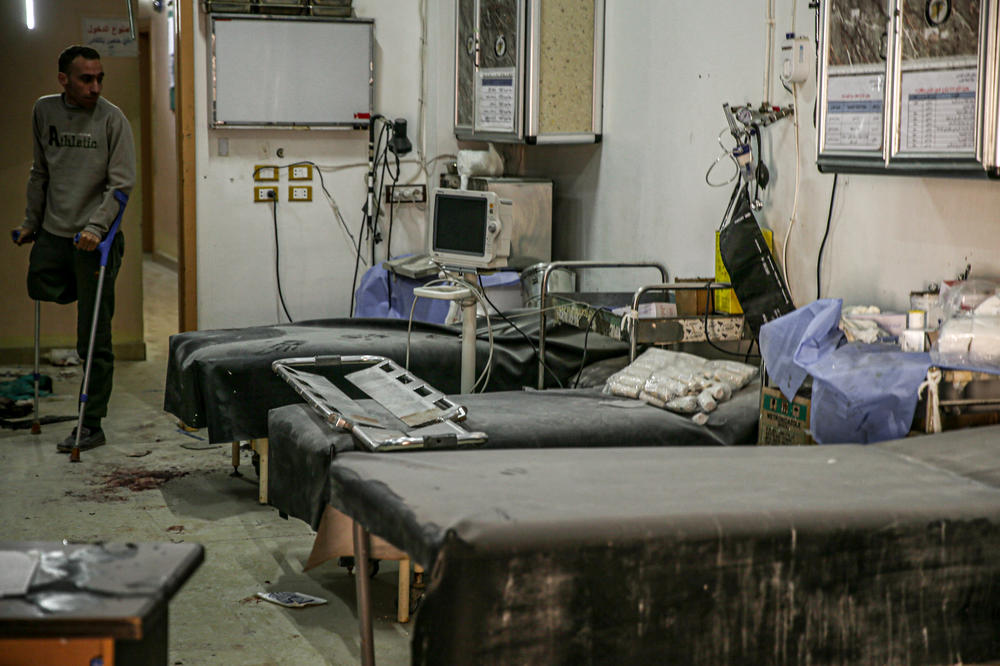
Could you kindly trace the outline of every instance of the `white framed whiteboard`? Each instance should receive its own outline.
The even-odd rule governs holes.
[[[374,19],[331,19],[307,17],[226,15],[211,15],[209,77],[212,93],[209,122],[212,128],[266,127],[279,128],[366,128],[372,112],[374,83]]]

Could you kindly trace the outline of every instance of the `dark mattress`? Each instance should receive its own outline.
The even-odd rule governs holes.
[[[164,409],[192,428],[207,428],[210,442],[224,442],[267,437],[267,410],[300,401],[298,395],[270,369],[274,360],[292,357],[368,354],[384,356],[404,365],[406,353],[407,322],[394,319],[329,319],[282,325],[187,332],[171,336],[165,390]],[[460,392],[460,328],[415,322],[411,338],[410,371],[447,394]],[[579,369],[585,345],[587,363],[629,353],[625,344],[559,325],[547,332],[546,362],[552,374],[547,377],[547,385],[565,382]],[[537,385],[537,356],[527,339],[494,317],[494,363],[487,391],[502,391]],[[480,329],[477,344],[477,369],[485,367],[489,349],[485,327]],[[518,318],[517,326],[537,343],[538,322],[536,318]],[[338,370],[326,370],[327,376],[336,380]]]
[[[515,449],[658,446],[719,446],[752,444],[756,443],[759,402],[759,383],[752,383],[712,413],[706,426],[695,425],[689,418],[648,405],[640,401],[602,394],[599,389],[576,389],[536,391],[518,391],[452,396],[453,400],[468,408],[469,415],[463,425],[466,429],[486,432],[490,440],[478,449]],[[269,440],[268,491],[269,503],[288,515],[302,519],[316,528],[330,497],[328,465],[336,455],[356,449],[351,434],[334,430],[305,404],[295,404],[271,410],[269,417]],[[360,403],[387,423],[395,420],[377,404],[366,399]],[[376,455],[410,456],[413,452],[395,452]]]
[[[569,664],[940,664],[985,662],[1000,659],[1000,426],[862,446],[536,449],[373,454],[344,451],[328,467],[330,504],[410,555],[432,573],[412,631],[414,664],[494,663]]]

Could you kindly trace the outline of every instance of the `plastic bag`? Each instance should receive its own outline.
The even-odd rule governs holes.
[[[970,313],[978,306],[990,297],[997,293],[997,284],[994,280],[980,279],[947,282],[943,285],[940,298],[945,319]]]
[[[741,389],[756,377],[759,370],[755,367],[741,362],[723,359],[708,361],[705,366],[705,376],[720,382],[727,383],[733,391]]]
[[[668,401],[665,406],[668,410],[680,413],[692,414],[699,411],[699,405],[697,396],[684,396]]]
[[[977,315],[970,316],[961,316],[948,319],[943,323],[932,356],[933,362],[946,367],[964,367],[981,368],[985,370],[1000,368],[1000,315]]]
[[[606,383],[604,392],[631,398],[639,398],[642,391],[650,377],[657,371],[668,367],[677,369],[678,371],[700,367],[705,364],[705,360],[697,356],[685,353],[653,348],[648,350],[635,359],[629,366],[611,376]]]
[[[757,374],[757,368],[737,361],[723,360],[708,361],[695,355],[652,348],[643,354],[627,367],[609,378],[605,386],[605,392],[627,397],[640,399],[649,404],[683,414],[708,413],[713,411],[723,402],[730,399],[733,393],[749,383]],[[698,423],[705,423],[704,419],[697,419]]]

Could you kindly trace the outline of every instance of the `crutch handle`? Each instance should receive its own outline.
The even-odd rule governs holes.
[[[21,228],[17,228],[12,230],[11,231],[11,237],[15,243],[20,244],[22,232]],[[29,234],[25,242],[32,242],[34,239],[34,234]]]
[[[97,248],[101,255],[100,266],[106,266],[107,260],[111,245],[118,231],[129,196],[120,190],[114,190],[113,195],[119,205],[119,209],[114,222],[102,241],[98,244]],[[79,242],[81,234],[77,233],[74,237],[74,242]]]

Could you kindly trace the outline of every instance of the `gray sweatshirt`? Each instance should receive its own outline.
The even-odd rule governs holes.
[[[27,188],[26,226],[37,232],[40,227],[57,236],[70,237],[81,231],[88,231],[102,238],[113,222],[119,207],[112,195],[114,188],[130,195],[135,179],[135,152],[129,123],[119,108],[101,97],[93,109],[85,109],[67,104],[62,94],[44,96],[36,101],[33,112],[34,158]]]

